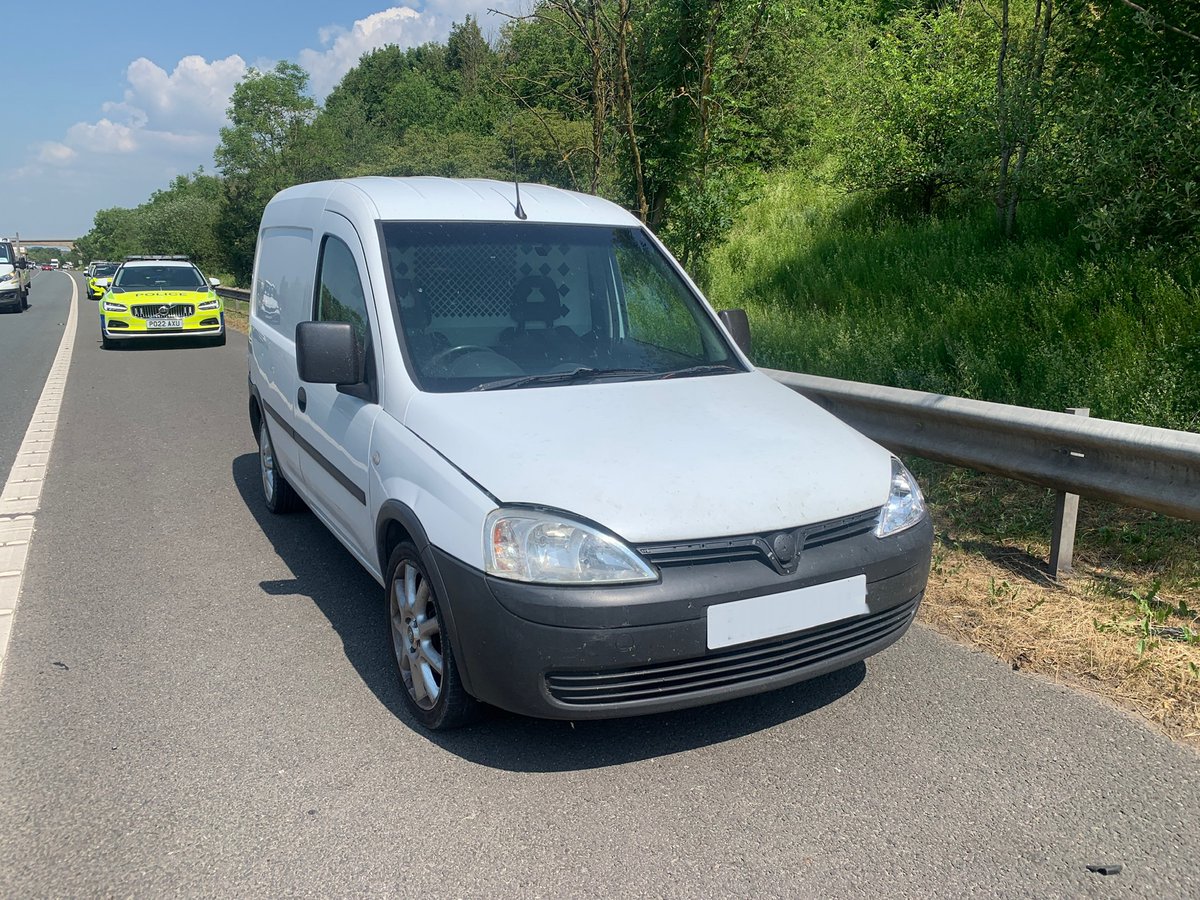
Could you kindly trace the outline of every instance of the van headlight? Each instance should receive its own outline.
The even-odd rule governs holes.
[[[17,276],[16,271],[0,275],[0,283],[16,282]]]
[[[657,573],[623,541],[599,528],[550,511],[508,508],[494,510],[486,519],[484,533],[485,570],[489,575],[516,581],[547,584],[573,584],[626,583],[657,581]]]
[[[923,496],[916,480],[900,460],[893,456],[889,498],[881,509],[874,532],[876,536],[882,538],[896,534],[918,523],[925,514],[926,508]]]

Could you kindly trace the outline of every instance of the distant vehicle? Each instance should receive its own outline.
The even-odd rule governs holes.
[[[87,278],[88,298],[94,300],[99,300],[111,284],[112,277],[117,271],[119,263],[99,261],[90,265],[91,273]]]
[[[53,267],[50,264],[46,263],[41,265],[41,270],[52,270]]]
[[[59,269],[59,260],[56,258],[52,258],[50,261],[50,269]]]
[[[205,279],[198,268],[185,256],[131,256],[118,266],[100,302],[100,323],[103,348],[110,349],[129,340],[149,337],[204,338],[217,345],[226,343],[223,302],[213,289],[221,283],[216,279]]]
[[[0,306],[12,311],[21,312],[28,307],[29,278],[27,260],[17,255],[17,249],[10,241],[0,241]]]

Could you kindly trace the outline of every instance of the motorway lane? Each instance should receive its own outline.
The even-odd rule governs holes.
[[[433,738],[417,730],[403,711],[388,653],[382,592],[311,515],[270,518],[259,500],[254,445],[245,414],[245,340],[234,333],[226,347],[101,351],[87,300],[0,697],[0,896],[167,895],[859,896],[1200,896],[1200,758],[1094,698],[1011,670],[917,626],[894,649],[841,673],[763,697],[653,718],[571,725],[493,714],[477,727]],[[1120,876],[1089,875],[1086,863],[1123,863]]]
[[[6,481],[42,390],[61,339],[71,293],[70,275],[65,272],[35,270],[29,297],[30,307],[21,313],[0,312],[0,461],[0,487]]]

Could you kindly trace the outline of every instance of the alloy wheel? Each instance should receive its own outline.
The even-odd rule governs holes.
[[[404,684],[414,702],[422,709],[432,709],[441,695],[444,672],[441,631],[433,592],[428,580],[416,565],[406,560],[401,564],[393,581],[389,599],[393,646]]]
[[[259,453],[262,484],[265,498],[269,504],[274,501],[277,489],[277,476],[272,445],[265,420],[260,427]]]

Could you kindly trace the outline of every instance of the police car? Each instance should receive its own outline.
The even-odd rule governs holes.
[[[206,279],[187,256],[130,256],[118,267],[100,301],[100,326],[103,346],[108,350],[126,341],[147,338],[202,338],[215,345],[225,344],[225,327],[223,302],[213,289],[220,284],[217,279]]]

